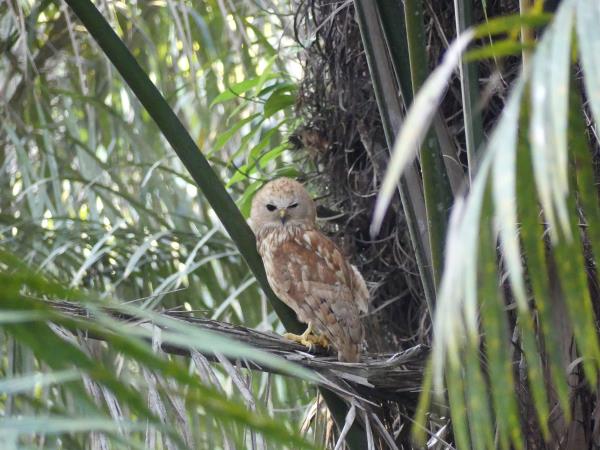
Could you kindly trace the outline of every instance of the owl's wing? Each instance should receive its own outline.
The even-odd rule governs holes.
[[[352,282],[352,286],[357,304],[359,309],[362,313],[367,313],[370,299],[370,294],[367,287],[366,283],[362,275],[359,271],[355,265],[351,265],[352,273],[351,272]]]
[[[312,322],[316,329],[326,335],[338,349],[351,348],[350,352],[358,352],[363,336],[359,315],[359,305],[362,301],[356,293],[353,269],[333,242],[317,230],[307,230],[283,242],[273,253],[270,279],[274,290],[281,299],[295,310],[302,322]]]
[[[362,313],[367,313],[370,297],[368,289],[364,279],[356,267],[348,262],[339,249],[331,240],[317,230],[312,230],[306,232],[303,236],[303,240],[308,249],[315,252],[320,256],[324,258],[325,262],[329,263],[328,268],[334,271],[338,280],[350,289],[350,297],[356,304]]]

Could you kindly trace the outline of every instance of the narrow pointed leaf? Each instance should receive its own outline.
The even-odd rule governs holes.
[[[532,146],[533,164],[538,194],[548,223],[551,239],[557,240],[558,224],[569,239],[571,235],[565,198],[568,192],[567,165],[567,120],[569,81],[570,50],[575,0],[567,0],[562,2],[553,22],[546,31],[533,56],[531,92],[531,112],[530,137]]]
[[[433,71],[416,96],[408,112],[398,136],[395,141],[391,159],[377,199],[371,227],[371,235],[377,235],[382,223],[386,211],[397,185],[398,180],[406,168],[414,159],[419,147],[429,128],[432,120],[447,88],[449,80],[460,61],[460,56],[475,36],[472,31],[467,31],[456,40],[448,49],[441,64]]]
[[[600,22],[600,3],[595,0],[579,0],[577,3],[577,10],[576,27],[578,39],[578,47],[584,74],[584,83],[592,112],[596,123],[596,127],[600,126],[600,28],[598,25]]]

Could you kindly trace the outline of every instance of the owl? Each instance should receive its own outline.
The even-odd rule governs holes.
[[[364,333],[359,314],[367,312],[369,295],[365,282],[357,268],[349,263],[335,244],[316,228],[316,206],[302,184],[289,178],[279,178],[268,183],[253,198],[249,223],[256,237],[258,251],[263,260],[270,286],[278,297],[294,311],[301,322],[308,324],[307,331],[300,336],[289,334],[285,335],[304,344],[317,343],[327,346],[330,342],[338,352],[338,360],[346,362],[359,362]],[[314,330],[319,336],[311,335]]]

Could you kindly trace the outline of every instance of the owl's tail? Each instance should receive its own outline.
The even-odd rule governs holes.
[[[353,344],[348,343],[348,344],[341,346],[338,352],[338,360],[341,362],[348,362],[353,363],[360,362],[361,345]]]

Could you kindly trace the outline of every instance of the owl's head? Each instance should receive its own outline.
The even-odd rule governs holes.
[[[298,182],[289,178],[281,177],[266,184],[255,194],[252,204],[249,224],[254,232],[258,233],[263,227],[276,228],[297,225],[314,226],[316,218],[316,207],[306,189]]]

